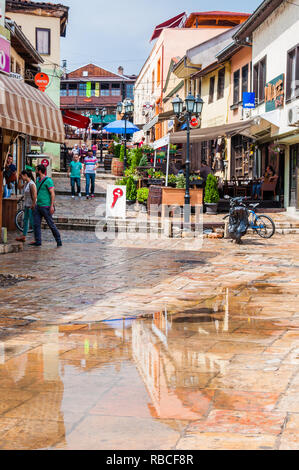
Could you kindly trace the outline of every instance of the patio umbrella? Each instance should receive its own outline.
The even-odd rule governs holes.
[[[125,122],[124,120],[118,120],[109,124],[104,128],[107,132],[117,134],[124,134],[125,132],[125,125],[126,127],[126,133],[129,134],[133,134],[141,130],[129,121]]]

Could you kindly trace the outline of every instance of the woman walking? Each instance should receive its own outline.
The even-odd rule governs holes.
[[[35,207],[37,198],[37,191],[34,178],[32,172],[28,170],[24,170],[21,174],[21,180],[19,184],[19,189],[24,189],[24,220],[23,235],[15,240],[25,243],[26,242],[26,238],[28,231],[29,225],[29,221],[32,228],[34,227],[33,211]]]

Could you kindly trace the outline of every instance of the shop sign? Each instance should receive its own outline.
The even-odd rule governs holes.
[[[112,217],[115,218],[119,218],[126,219],[126,186],[107,185],[106,209],[106,218]]]
[[[35,83],[38,87],[40,91],[45,92],[46,89],[49,84],[50,80],[47,74],[43,73],[38,73],[35,77]]]
[[[255,102],[255,93],[249,92],[244,92],[243,95],[243,108],[246,109],[253,109],[256,107]]]
[[[265,90],[265,94],[266,112],[269,112],[284,106],[284,93],[285,76],[286,75],[282,74],[268,83],[266,85]]]
[[[7,73],[10,73],[10,41],[2,37],[0,37],[0,71]]]

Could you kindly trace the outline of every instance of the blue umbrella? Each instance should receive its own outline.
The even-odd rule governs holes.
[[[126,133],[129,134],[133,134],[141,130],[129,121],[126,122],[126,125],[124,120],[118,120],[109,124],[104,128],[107,132],[115,134],[124,134],[125,132],[125,124],[126,126]]]

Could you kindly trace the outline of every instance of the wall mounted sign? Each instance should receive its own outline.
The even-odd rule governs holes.
[[[35,83],[38,87],[40,91],[45,92],[46,89],[49,84],[50,80],[47,74],[43,73],[38,73],[35,77]]]
[[[0,37],[0,71],[7,73],[10,73],[10,41],[2,37]]]
[[[284,106],[284,99],[285,91],[284,93],[285,80],[285,76],[283,73],[265,85],[265,94],[266,112],[269,112]]]
[[[256,107],[255,102],[255,93],[249,92],[244,92],[243,95],[243,108],[246,109],[253,109]]]

